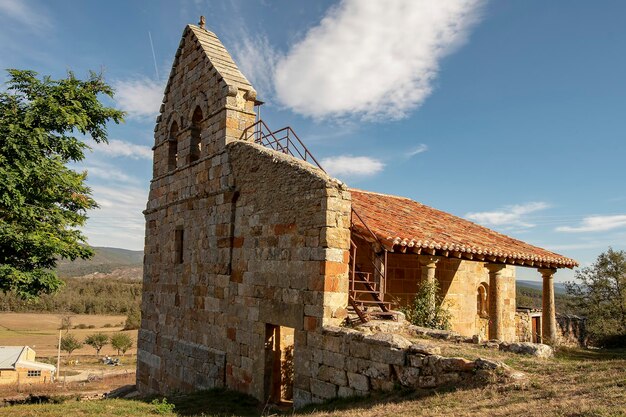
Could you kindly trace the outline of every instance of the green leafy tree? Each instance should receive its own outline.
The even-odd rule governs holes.
[[[69,358],[74,351],[82,347],[84,345],[72,334],[67,334],[61,338],[61,350],[68,353]]]
[[[62,283],[53,271],[59,258],[74,260],[78,258],[86,259],[93,255],[93,251],[85,245],[86,239],[79,229],[86,221],[86,210],[98,207],[85,183],[86,173],[69,169],[67,163],[81,161],[88,146],[80,137],[91,137],[96,143],[107,142],[106,123],[111,120],[117,123],[123,120],[123,111],[101,105],[99,95],[113,96],[113,91],[100,76],[92,72],[87,80],[77,79],[71,71],[65,79],[53,80],[49,77],[39,79],[34,71],[8,70],[9,78],[6,91],[0,93],[0,291],[13,291],[24,299],[56,291]]]
[[[587,331],[592,343],[602,346],[626,346],[626,251],[614,251],[611,247],[604,253],[600,254],[593,265],[576,271],[575,276],[576,282],[566,282],[566,289],[571,299],[575,311],[587,318],[586,325]]]
[[[84,343],[92,347],[96,350],[96,356],[99,356],[101,349],[109,343],[109,336],[103,333],[95,333],[87,336]]]
[[[120,353],[124,354],[133,346],[133,342],[129,335],[122,333],[117,333],[111,336],[111,346],[117,350],[119,357]]]
[[[436,279],[432,282],[424,281],[419,285],[416,295],[409,305],[400,309],[405,315],[407,320],[414,325],[436,329],[449,329],[451,315],[439,294],[439,286]]]

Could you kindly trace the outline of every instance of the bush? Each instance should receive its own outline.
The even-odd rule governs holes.
[[[419,285],[418,290],[411,304],[399,310],[405,314],[407,320],[414,325],[435,329],[439,329],[446,330],[450,328],[450,321],[451,315],[439,294],[439,286],[437,280],[430,282],[425,280]]]
[[[174,404],[168,402],[166,398],[164,398],[160,400],[156,399],[152,400],[151,405],[155,408],[151,411],[155,414],[169,414],[173,412],[175,408]]]

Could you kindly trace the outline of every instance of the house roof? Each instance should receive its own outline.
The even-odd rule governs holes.
[[[0,369],[15,369],[15,365],[19,360],[22,353],[26,348],[26,346],[0,346]]]
[[[514,265],[520,265],[547,268],[571,268],[578,265],[577,261],[510,237],[461,218],[403,197],[382,194],[354,189],[350,189],[353,207],[357,214],[353,220],[353,227],[356,233],[367,240],[374,241],[373,234],[388,251],[420,253]]]
[[[35,361],[27,360],[27,352],[30,351],[34,354],[33,350],[27,346],[0,346],[0,369],[6,369],[15,370],[17,367],[35,369],[47,369],[53,371],[57,368],[55,366]]]

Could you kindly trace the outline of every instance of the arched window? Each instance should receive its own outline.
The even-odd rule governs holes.
[[[178,124],[174,121],[170,128],[168,139],[168,171],[174,170],[177,166],[178,154],[178,148],[177,150],[178,144],[177,138],[178,130]]]
[[[477,288],[477,314],[481,317],[488,318],[489,315],[488,310],[488,288],[487,284],[483,283]]]
[[[198,105],[194,111],[192,118],[191,134],[190,153],[189,161],[193,162],[199,159],[201,154],[201,143],[200,139],[201,127],[201,123],[203,119],[202,111]]]

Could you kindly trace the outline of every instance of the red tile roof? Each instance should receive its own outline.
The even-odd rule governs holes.
[[[386,249],[390,251],[424,253],[509,264],[549,268],[578,267],[577,261],[510,237],[469,221],[430,207],[406,198],[351,189],[353,208]],[[358,217],[353,216],[353,230],[365,239],[374,240]]]

